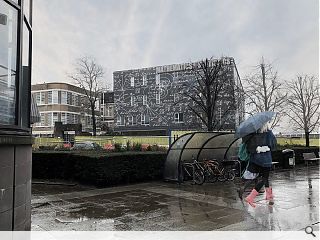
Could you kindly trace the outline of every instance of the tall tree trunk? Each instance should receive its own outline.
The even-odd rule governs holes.
[[[208,124],[207,129],[209,132],[213,131],[213,126],[212,121],[213,123],[212,117],[207,116],[209,117],[207,118],[208,120]]]
[[[92,126],[93,132],[93,136],[96,136],[96,124],[95,111],[95,107],[94,103],[91,103],[92,120]]]
[[[309,137],[310,139],[309,132],[309,131],[305,131],[306,147],[309,147],[310,145],[310,140]]]
[[[267,96],[267,91],[265,71],[265,66],[263,61],[261,65],[262,77],[263,84],[264,96],[264,111],[268,111],[268,105],[267,100],[268,100],[266,96]]]

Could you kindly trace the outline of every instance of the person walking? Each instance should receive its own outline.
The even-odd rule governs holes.
[[[266,124],[258,130],[257,133],[252,134],[243,137],[243,141],[246,142],[247,150],[250,156],[248,165],[243,177],[245,178],[247,174],[248,175],[252,175],[254,179],[258,174],[258,180],[255,185],[251,192],[244,200],[253,207],[256,206],[254,202],[255,197],[259,194],[260,189],[265,185],[266,195],[266,200],[268,200],[270,205],[272,205],[274,196],[273,197],[272,188],[269,182],[269,174],[272,167],[272,158],[271,151],[276,148],[277,142],[275,137],[271,130],[268,129],[268,125]]]

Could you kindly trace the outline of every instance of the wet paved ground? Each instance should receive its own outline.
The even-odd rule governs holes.
[[[208,183],[201,186],[193,185],[189,182],[179,185],[174,183],[158,182],[147,183],[113,188],[97,189],[80,186],[66,186],[33,184],[32,211],[32,230],[81,230],[86,231],[98,230],[102,231],[119,230],[148,230],[152,231],[173,230],[183,231],[188,230],[202,231],[207,230],[237,231],[248,230],[252,231],[285,230],[303,230],[306,226],[314,224],[315,231],[319,231],[319,214],[319,166],[309,166],[309,168],[302,167],[292,170],[272,172],[271,177],[275,199],[275,204],[270,207],[264,199],[264,194],[260,194],[257,198],[257,207],[253,208],[244,203],[237,197],[235,182],[215,183]]]

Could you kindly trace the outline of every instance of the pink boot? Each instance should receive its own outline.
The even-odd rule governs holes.
[[[269,188],[266,188],[266,200],[269,200],[269,204],[272,205],[273,203],[273,197],[274,197],[272,192],[272,188],[271,187],[267,187]]]
[[[255,197],[259,194],[254,188],[249,195],[245,198],[245,201],[253,207],[257,206],[255,205],[254,202]]]

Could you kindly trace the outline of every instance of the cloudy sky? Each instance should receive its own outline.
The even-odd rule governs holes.
[[[273,63],[282,79],[293,78],[297,73],[318,74],[319,68],[319,60],[318,56],[319,48],[319,9],[318,0],[175,0],[34,0],[34,22],[33,83],[51,82],[55,81],[72,83],[67,77],[67,73],[72,72],[74,62],[76,58],[86,55],[94,57],[105,70],[105,80],[108,86],[112,86],[112,75],[113,71],[195,61],[208,57],[214,57],[229,56],[234,57],[241,77],[251,72],[255,65],[259,64],[262,55],[268,61]]]

